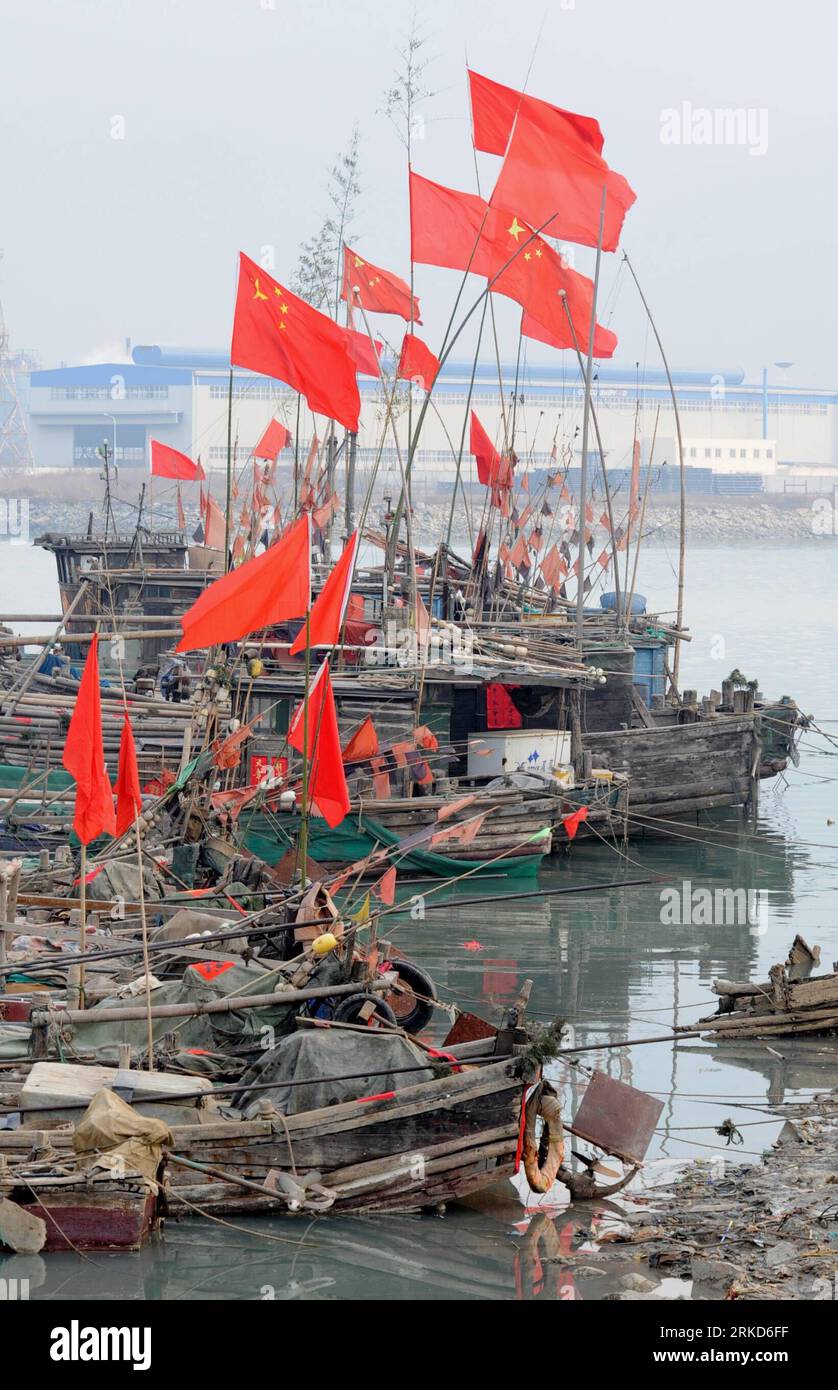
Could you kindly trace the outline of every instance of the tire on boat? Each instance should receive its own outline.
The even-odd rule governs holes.
[[[383,996],[392,1010],[399,1026],[412,1033],[417,1033],[427,1026],[433,1015],[433,1002],[437,997],[435,984],[428,974],[412,962],[401,959],[392,959],[387,962],[387,969],[396,973],[399,978],[399,986]]]
[[[523,1159],[526,1178],[531,1190],[540,1193],[547,1193],[555,1182],[564,1159],[564,1136],[559,1099],[546,1083],[542,1083],[537,1092],[532,1095],[527,1105],[523,1144]],[[536,1137],[536,1121],[539,1116],[544,1123],[540,1136]]]
[[[332,1017],[335,1022],[354,1023],[364,1021],[359,1016],[363,1007],[369,1003],[374,1004],[374,1012],[383,1022],[393,1025],[397,1024],[396,1016],[384,997],[379,994],[360,992],[340,998],[336,1005]]]

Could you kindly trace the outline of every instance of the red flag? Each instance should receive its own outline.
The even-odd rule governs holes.
[[[423,341],[414,334],[406,333],[403,340],[397,372],[398,379],[411,381],[419,385],[426,391],[430,391],[440,368],[440,362]]]
[[[346,329],[348,336],[348,346],[357,370],[360,374],[380,378],[382,374],[379,359],[383,346],[380,341],[375,341],[374,349],[368,334],[351,329]]]
[[[410,322],[421,323],[418,299],[414,296],[412,301],[413,311],[411,315],[411,298],[409,286],[404,280],[394,274],[363,260],[356,252],[344,245],[344,275],[341,298],[353,305],[359,305],[368,311],[396,314]]]
[[[184,634],[176,650],[186,651],[235,640],[274,624],[304,615],[310,604],[310,518],[306,515],[293,525],[280,541],[258,556],[247,561],[211,584],[181,619]]]
[[[290,443],[291,435],[287,428],[277,420],[272,419],[253,451],[254,458],[263,459],[275,462],[279,453]]]
[[[114,835],[115,823],[112,789],[106,772],[103,744],[98,659],[98,635],[93,635],[65,742],[62,764],[75,780],[76,785],[73,827],[79,841],[86,845],[103,833]]]
[[[575,812],[562,818],[562,823],[567,832],[568,838],[572,840],[576,834],[580,824],[588,819],[589,809],[587,806],[582,806]]]
[[[151,475],[158,477],[189,481],[201,481],[206,478],[200,462],[195,463],[186,455],[156,440],[151,440]]]
[[[343,551],[311,609],[309,625],[310,635],[309,646],[333,646],[337,644],[350,595],[359,536],[356,530],[346,543]],[[290,648],[290,656],[306,649],[306,634],[304,625]]]
[[[478,150],[501,156],[505,155],[512,130],[524,94],[469,70],[469,78],[474,147]],[[592,146],[597,154],[601,153],[604,141],[599,123],[593,118],[572,113],[530,96],[529,101],[537,108],[544,108],[563,117],[572,124],[580,137]]]
[[[177,510],[178,526],[180,530],[185,530],[186,526],[186,520],[182,500],[180,487],[177,488]]]
[[[284,288],[242,252],[231,349],[231,363],[283,381],[305,396],[311,410],[337,421],[350,431],[357,431],[360,405],[354,362],[350,354],[346,332],[329,318]]]
[[[116,835],[121,835],[134,824],[142,809],[142,800],[134,737],[129,715],[126,710],[121,736],[117,778],[114,790],[117,798],[116,817]]]
[[[379,751],[379,744],[377,734],[371,716],[367,716],[352,735],[342,751],[343,762],[362,761],[376,756]]]
[[[299,704],[289,724],[288,745],[307,756],[309,761],[309,795],[319,811],[332,829],[341,822],[351,808],[342,759],[336,710],[327,659],[323,663],[310,687],[308,704],[307,739],[304,744],[304,704]]]
[[[625,216],[637,197],[623,176],[611,170],[607,163],[564,112],[522,94],[503,165],[491,199],[492,206],[512,209],[545,234],[590,246],[597,246],[603,188],[607,191],[602,249],[616,251]]]
[[[207,493],[204,520],[204,546],[224,550],[227,529],[224,514],[210,493]]]
[[[478,478],[481,483],[492,488],[509,487],[512,483],[512,470],[509,461],[501,456],[495,448],[473,409],[471,415],[470,440],[470,451],[477,461]]]
[[[372,893],[377,896],[384,905],[390,906],[394,905],[397,874],[396,867],[390,867],[372,887]]]
[[[567,315],[569,311],[580,350],[587,351],[593,296],[593,282],[570,268],[544,238],[533,235],[532,228],[517,215],[485,203],[481,198],[444,187],[411,172],[410,179],[412,255],[415,261],[471,272],[489,279],[492,292],[511,298],[525,309],[525,334],[564,349],[575,346]],[[598,326],[597,337],[598,356],[611,356],[616,345],[616,336]]]
[[[548,330],[525,310],[522,316],[521,332],[524,337],[544,343],[558,349],[577,348],[583,355],[587,355],[588,343],[588,329],[584,325],[589,324],[590,302],[587,311],[583,316],[574,311],[574,306],[568,302],[576,334],[575,344],[566,317],[561,332]],[[595,330],[593,356],[602,359],[612,357],[616,349],[618,340],[616,334],[597,323]],[[586,277],[577,277],[589,284]]]
[[[630,493],[629,512],[626,529],[627,541],[630,537],[632,524],[638,508],[639,499],[641,452],[640,441],[636,438],[634,442],[630,486]]]

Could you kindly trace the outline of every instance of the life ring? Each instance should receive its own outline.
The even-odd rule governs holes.
[[[534,1192],[547,1193],[555,1182],[564,1157],[564,1136],[559,1098],[543,1084],[527,1103],[523,1143],[523,1163],[528,1184]],[[539,1115],[544,1123],[540,1137],[536,1137],[536,1121]]]

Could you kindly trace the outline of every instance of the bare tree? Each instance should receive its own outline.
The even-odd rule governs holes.
[[[301,246],[298,263],[292,284],[294,291],[315,307],[337,316],[340,298],[343,242],[349,235],[361,189],[359,177],[360,153],[359,127],[355,126],[347,149],[338,158],[330,172],[327,188],[327,198],[331,208],[317,233]]]

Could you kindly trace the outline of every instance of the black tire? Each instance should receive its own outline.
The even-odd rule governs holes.
[[[384,997],[400,1026],[410,1033],[417,1033],[427,1026],[433,1015],[433,1005],[430,1001],[437,998],[434,982],[429,975],[413,963],[402,959],[394,959],[387,963],[388,969],[396,972],[403,990],[393,990]]]
[[[383,1021],[392,1025],[397,1025],[396,1015],[383,996],[379,994],[360,992],[340,999],[336,1006],[332,1017],[335,1022],[352,1023],[358,1022],[361,1009],[367,1002],[375,1005],[375,1014]]]

